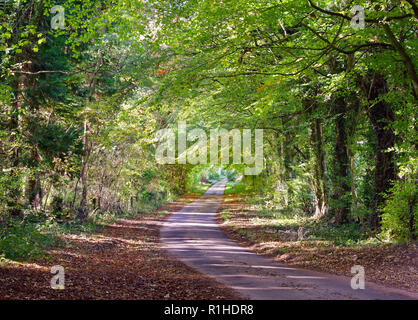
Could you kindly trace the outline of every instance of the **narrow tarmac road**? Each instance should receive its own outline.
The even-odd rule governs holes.
[[[223,198],[226,181],[221,181],[210,188],[199,200],[187,205],[181,210],[169,217],[161,230],[161,242],[164,248],[173,256],[199,271],[236,290],[245,297],[251,299],[275,300],[298,299],[418,299],[418,295],[395,289],[381,287],[367,282],[367,269],[366,271],[366,289],[352,290],[349,278],[290,267],[253,253],[231,240],[221,231],[216,222],[216,213]]]

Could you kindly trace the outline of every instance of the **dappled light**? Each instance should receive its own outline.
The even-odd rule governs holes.
[[[203,273],[211,275],[219,281],[237,290],[246,297],[253,299],[310,299],[314,297],[318,299],[330,299],[367,298],[374,297],[383,299],[392,295],[388,292],[371,289],[365,292],[352,293],[349,278],[339,278],[324,274],[311,272],[302,269],[289,267],[261,257],[232,241],[222,232],[217,223],[217,215],[224,198],[223,191],[226,184],[226,179],[212,186],[199,200],[187,205],[181,210],[172,215],[165,223],[161,230],[162,243],[165,249],[173,256]],[[222,206],[229,209],[235,205],[230,202],[225,202]],[[280,292],[294,289],[289,296]]]
[[[418,79],[417,56],[418,8],[416,1],[358,0],[354,1],[306,0],[0,0],[0,300],[26,299],[215,300],[247,300],[418,299],[418,166],[417,133]],[[197,309],[171,306],[159,316],[197,317]],[[252,305],[241,305],[245,310],[253,312]]]

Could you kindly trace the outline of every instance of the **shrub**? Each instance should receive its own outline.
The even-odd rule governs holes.
[[[37,224],[30,222],[20,221],[16,219],[12,219],[3,221],[0,230],[0,255],[4,255],[5,258],[12,259],[26,258],[41,255],[43,250],[57,243],[57,238],[52,234],[41,233],[37,228]]]
[[[418,210],[416,206],[417,196],[417,187],[415,181],[403,182],[405,181],[397,181],[392,188],[383,207],[381,209],[383,213],[382,216],[382,235],[391,239],[404,240],[402,241],[416,239],[418,234]]]

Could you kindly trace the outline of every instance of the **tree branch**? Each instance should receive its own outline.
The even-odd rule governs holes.
[[[72,74],[81,73],[82,71],[73,72],[69,72],[57,70],[51,71],[46,70],[34,72],[23,71],[17,70],[11,70],[12,73],[24,74],[31,75],[48,74],[55,74],[53,73],[65,74],[69,75]]]
[[[417,75],[415,66],[412,60],[405,50],[401,44],[397,39],[390,28],[388,24],[384,23],[383,28],[390,41],[394,47],[401,57],[403,61],[409,75],[412,81],[413,86],[416,99],[417,97],[418,99],[418,77]]]
[[[350,20],[353,18],[351,17],[346,15],[338,12],[335,12],[320,8],[320,7],[315,5],[311,0],[306,0],[308,1],[310,6],[316,10],[329,15],[343,18],[346,20]],[[404,14],[406,15],[399,16],[385,17],[383,20],[387,21],[398,20],[411,17],[415,15],[409,14]],[[377,23],[381,22],[380,20],[376,19],[365,19],[366,22],[373,23]],[[412,6],[412,0],[407,0]],[[416,10],[416,6],[415,4],[415,8],[413,4],[413,8],[416,15],[415,9]]]

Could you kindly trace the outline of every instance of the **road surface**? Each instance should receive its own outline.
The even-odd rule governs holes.
[[[276,300],[315,299],[418,299],[418,295],[399,290],[381,287],[367,282],[367,269],[366,273],[366,288],[354,290],[350,286],[351,278],[338,276],[291,267],[256,254],[241,246],[227,237],[216,223],[216,213],[223,199],[226,181],[222,181],[212,186],[199,200],[185,206],[182,210],[172,214],[161,229],[161,243],[171,255],[197,270],[236,290],[244,297],[250,299]]]

